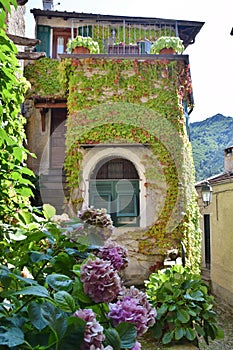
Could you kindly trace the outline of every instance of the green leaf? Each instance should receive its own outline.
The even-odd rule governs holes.
[[[24,343],[24,334],[21,329],[20,329],[16,327],[12,327],[8,329],[4,327],[0,327],[0,345],[5,345],[11,348],[15,347]]]
[[[38,252],[34,251],[36,252],[32,252],[30,255],[30,258],[32,262],[36,263],[42,261],[47,260],[47,261],[51,259],[51,256],[47,254],[45,254]]]
[[[53,328],[56,323],[57,319],[63,314],[61,310],[59,309],[54,305],[48,302],[46,302],[41,305],[41,316],[45,322],[47,322],[48,325]]]
[[[126,349],[130,349],[134,346],[136,339],[137,332],[135,327],[133,324],[126,322],[122,322],[117,325],[116,329],[119,334],[121,341],[121,348]]]
[[[83,285],[79,278],[77,277],[75,280],[73,288],[73,292],[76,296],[77,295],[78,300],[83,303],[88,304],[92,303],[92,301],[90,297],[85,293],[83,289]]]
[[[152,331],[152,334],[155,339],[160,339],[162,337],[163,331],[163,322],[161,325],[161,323],[157,321],[153,327],[151,331]]]
[[[22,234],[21,230],[18,230],[15,234],[10,232],[9,233],[9,238],[13,241],[21,241],[26,239],[27,237],[26,235]]]
[[[18,162],[22,162],[23,160],[23,156],[25,152],[23,147],[14,147],[13,150],[13,154],[16,159],[20,161]]]
[[[165,333],[162,339],[162,343],[164,344],[168,344],[172,342],[174,332],[173,331]]]
[[[196,335],[195,330],[189,327],[189,328],[186,329],[186,338],[191,341],[193,341],[196,337]]]
[[[186,323],[190,320],[190,316],[188,312],[186,310],[182,309],[178,309],[177,312],[177,316],[178,320],[182,323]]]
[[[200,301],[204,301],[203,295],[202,291],[196,290],[198,291],[195,291],[191,293],[190,294],[190,295],[193,300]]]
[[[21,290],[14,293],[14,294],[27,295],[31,295],[44,298],[49,298],[50,296],[46,288],[38,285],[39,286],[29,286]]]
[[[45,218],[49,220],[50,219],[56,214],[56,210],[52,205],[48,204],[44,204],[43,207],[43,213],[45,217]]]
[[[36,329],[40,330],[40,331],[45,328],[48,324],[48,320],[47,322],[42,316],[42,305],[35,302],[33,302],[29,304],[28,308],[28,312],[29,318]]]
[[[217,330],[216,339],[224,339],[224,331],[219,328]]]
[[[198,324],[194,324],[195,329],[198,335],[200,336],[204,336],[205,334],[205,332],[203,328]]]
[[[58,307],[62,310],[66,312],[75,312],[76,308],[74,299],[73,298],[70,294],[65,291],[60,291],[54,294],[54,299],[56,303],[57,307]]]
[[[19,194],[25,197],[29,197],[33,196],[32,190],[30,188],[26,187],[22,187],[22,188],[17,189],[18,194]]]
[[[86,322],[81,319],[77,317],[69,317],[68,320],[68,326],[64,336],[60,343],[58,347],[58,350],[77,350],[81,349],[81,345],[83,341],[84,337],[85,328]]]
[[[46,277],[46,281],[50,287],[57,291],[61,290],[70,291],[72,288],[73,281],[67,276],[66,275],[58,274],[51,274]]]
[[[120,350],[121,348],[121,340],[119,335],[116,329],[112,328],[108,328],[110,329],[106,329],[104,332],[105,337],[104,344],[105,347],[109,345],[115,350]]]
[[[186,332],[185,331],[181,326],[179,329],[178,327],[175,331],[175,340],[179,340],[184,336]]]

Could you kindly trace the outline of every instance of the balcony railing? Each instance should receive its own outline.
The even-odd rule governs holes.
[[[116,20],[110,23],[107,21],[89,20],[91,21],[76,19],[72,19],[71,38],[73,38],[77,35],[85,36],[89,36],[99,43],[100,51],[101,54],[145,54],[149,53],[152,43],[155,42],[158,37],[163,36],[179,36],[178,25],[176,21],[171,22],[170,24],[153,21],[154,20],[148,21],[148,20],[143,23],[135,20]]]

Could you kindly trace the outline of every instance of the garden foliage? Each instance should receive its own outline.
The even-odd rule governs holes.
[[[27,168],[25,163],[28,153],[24,146],[25,140],[24,126],[25,120],[20,113],[21,105],[24,99],[24,94],[28,86],[25,79],[20,76],[19,65],[16,57],[17,49],[15,45],[10,41],[5,32],[5,27],[6,11],[11,12],[10,4],[16,6],[16,0],[5,0],[0,2],[0,93],[0,145],[1,149],[0,158],[0,220],[8,221],[15,216],[15,212],[21,208],[25,207],[28,202],[27,198],[32,195],[31,187],[31,183],[28,179],[28,176],[32,176],[32,172]]]
[[[216,314],[213,309],[214,301],[213,296],[209,295],[207,285],[201,279],[199,275],[193,274],[190,270],[179,265],[173,267],[150,275],[149,281],[146,281],[146,291],[150,301],[157,310],[157,320],[152,330],[153,336],[157,339],[161,339],[163,344],[167,344],[176,341],[184,340],[198,343],[198,338],[203,337],[208,345],[210,337],[212,339],[223,336],[223,334],[217,325]]]
[[[89,224],[79,219],[69,220],[66,215],[54,216],[55,212],[54,208],[49,205],[43,205],[43,215],[32,212],[22,213],[20,226],[12,226],[6,223],[0,227],[2,234],[0,256],[1,262],[0,271],[0,349],[32,349],[36,350],[52,349],[73,350],[106,349],[140,349],[140,343],[136,340],[154,324],[156,312],[149,303],[145,294],[134,287],[128,288],[123,287],[120,276],[121,271],[127,266],[127,250],[113,242],[109,242],[102,246],[89,245],[90,234],[94,243],[96,238],[93,229],[89,230]],[[89,210],[92,214],[98,216],[100,211]],[[103,222],[107,222],[102,215]]]

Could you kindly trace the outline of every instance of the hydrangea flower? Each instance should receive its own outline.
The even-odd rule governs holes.
[[[134,287],[129,288],[131,289],[123,288],[122,294],[118,299],[117,303],[110,303],[109,305],[110,309],[109,316],[115,326],[122,322],[127,322],[132,323],[135,325],[137,332],[137,337],[139,337],[145,333],[149,327],[153,326],[155,322],[156,311],[151,306],[148,301],[145,293],[141,292]]]
[[[80,219],[88,224],[93,225],[99,227],[108,227],[112,229],[113,229],[113,222],[110,215],[108,214],[106,208],[96,209],[92,206],[78,212],[78,216]]]
[[[155,322],[155,318],[157,315],[156,309],[152,307],[148,300],[147,294],[139,290],[133,286],[132,286],[129,288],[123,287],[120,294],[118,298],[120,299],[123,298],[135,298],[140,301],[139,302],[147,311],[147,315],[148,319],[147,323],[148,327],[152,327],[153,326]]]
[[[81,346],[81,350],[87,350],[104,349],[102,342],[104,341],[105,337],[103,333],[103,328],[96,319],[96,314],[90,309],[80,309],[80,310],[75,311],[74,316],[78,317],[86,321],[85,331],[84,336],[84,340]]]
[[[133,350],[141,350],[141,343],[140,343],[137,341],[136,340],[134,347],[130,349]]]
[[[84,291],[95,303],[102,302],[108,302],[112,301],[116,298],[119,293],[121,289],[121,283],[120,278],[117,272],[113,268],[110,262],[104,260],[97,257],[95,260],[88,259],[81,267],[80,279],[83,284]]]
[[[107,260],[110,261],[115,270],[119,271],[126,268],[128,265],[128,250],[115,242],[106,242],[106,244],[100,250],[99,255],[103,260]]]

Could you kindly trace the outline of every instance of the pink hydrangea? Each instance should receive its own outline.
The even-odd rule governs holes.
[[[107,260],[111,262],[115,270],[119,271],[126,268],[128,265],[128,250],[120,245],[114,242],[106,242],[106,244],[100,250],[99,255],[103,260]]]
[[[81,346],[81,350],[89,350],[102,349],[104,348],[102,344],[103,340],[104,341],[105,337],[103,333],[103,327],[97,322],[95,313],[90,309],[78,309],[74,314],[74,316],[76,316],[86,321],[85,331],[84,336],[84,340]]]
[[[109,316],[115,326],[122,322],[128,322],[134,324],[136,328],[137,332],[137,337],[139,337],[145,333],[148,329],[150,327],[154,325],[155,321],[156,312],[154,308],[152,308],[148,301],[145,293],[141,292],[134,287],[129,288],[131,289],[124,288],[122,294],[118,299],[117,303],[110,303],[109,305],[110,309]]]
[[[101,302],[110,302],[114,300],[120,292],[121,288],[121,283],[120,278],[117,272],[113,268],[110,262],[101,259],[97,257],[95,260],[89,259],[81,266],[80,278],[83,283],[84,292],[96,303]]]
[[[133,350],[141,350],[141,343],[140,343],[137,341],[136,340],[134,347],[130,349]]]

